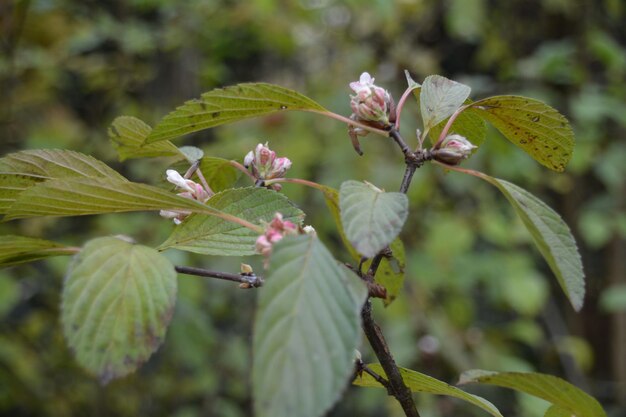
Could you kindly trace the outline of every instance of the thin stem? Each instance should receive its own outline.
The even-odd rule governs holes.
[[[209,185],[204,176],[199,166],[197,167],[196,173],[198,176],[202,184],[209,195],[213,195],[215,194]]]
[[[321,111],[309,110],[311,112],[326,116],[353,126],[358,127],[364,130],[384,136],[388,136],[388,132],[385,130],[375,128],[343,116],[329,111]]]
[[[407,164],[402,181],[399,192],[406,194],[407,193],[414,174],[418,167],[417,165],[413,164]]]
[[[233,282],[237,282],[245,285],[245,288],[256,288],[261,287],[264,283],[264,278],[251,274],[235,274],[218,271],[213,271],[201,268],[182,266],[175,266],[176,271],[183,274],[219,279]]]
[[[438,165],[447,169],[466,174],[485,179],[487,178],[487,176],[481,172],[469,169],[461,168],[457,166],[454,166],[443,163],[435,160],[434,162]]]
[[[391,129],[388,134],[388,135],[394,139],[394,140],[398,145],[405,156],[412,151],[410,149],[409,147],[404,140],[397,129]]]
[[[292,178],[274,178],[276,179],[265,180],[264,183],[266,185],[270,185],[276,183],[294,183],[303,185],[320,190],[320,191],[324,192],[326,187],[320,184],[310,181],[304,179]]]
[[[402,110],[406,101],[408,97],[413,91],[416,87],[410,88],[412,87],[408,87],[404,92],[397,104],[396,109],[396,121],[394,127],[397,130],[401,129],[400,128],[400,118]]]
[[[229,163],[232,166],[236,168],[242,172],[249,177],[252,181],[256,181],[256,178],[241,164],[234,160],[230,160]]]
[[[468,105],[464,105],[458,108],[452,115],[448,120],[444,128],[441,132],[437,141],[433,147],[433,149],[439,149],[443,141],[448,133],[450,128],[456,119],[460,114],[462,112],[466,109],[471,106],[469,103]]]

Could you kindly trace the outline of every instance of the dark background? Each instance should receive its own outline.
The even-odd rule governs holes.
[[[418,82],[434,72],[470,85],[473,99],[495,94],[523,94],[546,101],[569,117],[578,139],[573,159],[564,174],[551,173],[494,132],[466,165],[518,184],[539,196],[564,217],[579,242],[587,277],[587,294],[584,310],[575,314],[532,245],[529,236],[504,199],[489,185],[428,165],[417,173],[410,192],[411,216],[402,234],[407,248],[407,289],[389,308],[376,311],[399,363],[453,383],[461,371],[474,368],[547,372],[564,377],[600,399],[611,417],[626,416],[626,171],[626,3],[622,0],[406,0],[400,1],[264,0],[244,1],[90,0],[0,1],[0,152],[4,154],[22,149],[65,148],[92,154],[137,181],[157,182],[168,164],[158,160],[117,162],[105,129],[117,115],[133,115],[153,124],[174,107],[215,87],[247,81],[267,81],[299,90],[335,112],[350,115],[348,83],[367,70],[398,99],[406,85],[402,71],[407,68]],[[0,414],[15,416],[250,416],[250,340],[256,294],[222,283],[181,276],[178,305],[165,344],[138,373],[102,387],[75,364],[63,340],[58,320],[60,290],[68,259],[60,258],[0,271]],[[241,159],[257,142],[265,142],[295,163],[290,175],[337,187],[346,179],[366,179],[390,191],[398,188],[403,169],[401,154],[387,140],[372,136],[361,140],[365,155],[358,158],[349,144],[344,125],[309,114],[285,114],[193,134],[176,142],[201,146],[208,155]],[[0,232],[42,237],[77,245],[96,236],[125,233],[150,246],[161,242],[172,226],[152,212],[66,219],[40,219],[0,224]],[[347,260],[319,192],[287,184],[283,190],[298,204],[339,259]],[[351,388],[330,416],[400,416],[402,411],[382,391]],[[547,403],[502,389],[469,387],[498,405],[505,416],[542,417]],[[485,416],[484,412],[446,397],[417,396],[421,416]],[[240,260],[170,253],[174,262],[237,271]],[[413,143],[417,117],[411,101],[404,112],[403,135]]]

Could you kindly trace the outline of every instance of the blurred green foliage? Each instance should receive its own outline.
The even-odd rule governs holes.
[[[546,101],[571,118],[578,139],[573,159],[564,174],[551,173],[490,130],[488,140],[466,165],[518,184],[539,196],[563,216],[578,238],[588,279],[586,304],[580,315],[573,312],[530,243],[530,237],[496,190],[475,180],[427,166],[418,171],[409,194],[411,213],[402,235],[407,251],[406,291],[390,307],[376,310],[399,364],[451,382],[465,369],[534,370],[560,375],[597,397],[612,417],[626,416],[626,150],[626,4],[621,0],[446,0],[359,1],[307,0],[288,1],[166,0],[7,0],[0,3],[0,152],[37,148],[66,148],[92,154],[117,168],[129,178],[157,183],[167,165],[163,160],[116,161],[105,128],[120,114],[134,115],[152,124],[175,106],[214,87],[246,81],[268,81],[299,90],[332,110],[349,115],[348,83],[367,70],[398,98],[405,85],[403,70],[408,69],[417,81],[434,72],[471,85],[474,98],[495,94],[522,94]],[[103,387],[77,367],[64,343],[59,323],[59,292],[68,259],[55,259],[0,271],[0,414],[16,416],[250,416],[251,323],[257,294],[223,283],[181,276],[177,308],[163,348],[137,374]],[[178,142],[202,147],[207,155],[240,159],[258,142],[269,141],[273,149],[295,162],[290,176],[310,179],[335,187],[347,179],[368,180],[387,190],[397,189],[404,168],[398,150],[380,138],[363,138],[364,157],[357,157],[348,141],[345,126],[307,114],[287,114],[196,133]],[[148,245],[159,244],[172,227],[154,213],[110,215],[75,219],[39,219],[1,224],[1,232],[37,236],[77,245],[93,237],[125,233]],[[286,184],[283,191],[298,204],[339,259],[349,261],[319,192]],[[351,388],[331,416],[401,416],[398,406],[380,391]],[[547,403],[493,388],[471,389],[493,401],[506,416],[542,416]],[[417,397],[422,416],[482,415],[468,406],[447,398]],[[173,252],[169,254],[175,262],[237,272],[240,261]],[[403,120],[404,136],[418,127],[414,103],[408,103]]]

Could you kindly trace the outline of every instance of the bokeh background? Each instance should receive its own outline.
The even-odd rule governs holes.
[[[389,307],[375,310],[399,363],[453,383],[464,369],[541,371],[563,377],[600,399],[611,417],[626,417],[626,3],[622,0],[421,0],[386,1],[336,0],[4,0],[0,4],[0,153],[36,148],[64,148],[88,153],[111,164],[133,180],[155,183],[162,179],[169,161],[154,159],[119,163],[106,135],[107,127],[117,115],[133,115],[153,124],[177,105],[215,87],[247,81],[267,81],[298,89],[334,111],[349,115],[348,83],[367,70],[398,99],[406,84],[402,70],[408,69],[417,81],[434,72],[470,85],[474,99],[496,94],[523,94],[543,100],[568,115],[578,139],[573,159],[564,174],[551,173],[490,129],[488,140],[466,165],[516,183],[541,197],[563,216],[578,240],[588,278],[584,310],[575,314],[533,247],[528,234],[497,190],[478,180],[427,165],[417,173],[410,192],[411,216],[403,232],[407,257],[406,291]],[[63,341],[59,320],[60,287],[69,259],[61,258],[0,271],[0,414],[10,416],[209,416],[238,417],[251,415],[251,331],[256,295],[227,283],[181,276],[178,304],[165,344],[138,373],[103,387],[76,365]],[[364,157],[354,154],[343,124],[309,114],[284,114],[201,132],[181,139],[177,143],[200,146],[209,155],[241,159],[257,142],[265,141],[295,163],[290,175],[338,187],[345,179],[365,179],[390,191],[398,188],[403,170],[401,154],[389,141],[375,136],[362,139]],[[44,237],[76,245],[96,236],[125,233],[148,245],[158,245],[173,227],[153,212],[67,219],[40,219],[0,224],[0,232]],[[308,215],[308,219],[340,260],[348,260],[320,194],[287,184],[283,189]],[[400,411],[382,390],[350,388],[330,416],[400,416]],[[506,416],[542,417],[547,403],[502,389],[468,387],[494,402]],[[420,396],[416,397],[423,417],[484,416],[482,411],[444,397]],[[175,262],[237,272],[240,260],[203,257],[178,252],[169,254]],[[416,106],[409,102],[403,116],[403,135],[415,144]],[[372,360],[371,352],[363,346],[363,355]]]

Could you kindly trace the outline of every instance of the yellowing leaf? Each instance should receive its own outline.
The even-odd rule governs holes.
[[[522,149],[541,164],[555,171],[562,172],[571,158],[574,146],[574,136],[571,128],[566,118],[553,108],[542,102],[534,99],[518,96],[494,96],[475,102],[472,106],[481,116],[492,124],[510,141]]]

